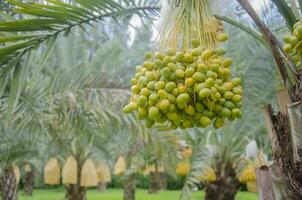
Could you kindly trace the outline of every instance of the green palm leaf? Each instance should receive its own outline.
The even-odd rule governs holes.
[[[0,22],[0,42],[2,45],[0,48],[0,83],[1,81],[0,96],[2,96],[9,83],[14,83],[14,87],[10,87],[11,91],[11,96],[17,101],[19,96],[18,91],[13,88],[20,87],[22,82],[10,82],[10,77],[18,75],[17,67],[24,61],[23,56],[28,54],[34,49],[40,46],[40,44],[50,41],[52,43],[61,35],[67,36],[71,33],[73,29],[79,27],[85,30],[85,25],[92,25],[92,22],[103,21],[107,18],[111,18],[116,19],[137,14],[142,17],[152,13],[157,13],[159,9],[158,0],[147,2],[141,2],[136,3],[133,1],[130,2],[125,0],[120,1],[112,0],[75,0],[72,4],[68,4],[60,0],[47,0],[47,4],[37,3],[25,3],[14,0],[7,0],[12,6],[11,12],[21,14],[22,19],[10,20]]]
[[[142,5],[132,3],[131,5],[124,3],[128,1],[122,1],[122,3],[118,3],[113,0],[99,1],[101,0],[76,0],[76,5],[70,5],[58,0],[50,0],[47,2],[51,5],[47,5],[36,3],[24,3],[13,0],[9,0],[7,1],[17,7],[11,11],[25,16],[25,19],[13,21],[5,21],[0,23],[0,31],[7,31],[20,33],[12,39],[11,36],[5,36],[0,38],[0,41],[4,42],[5,44],[0,50],[0,65],[2,66],[11,62],[16,54],[20,53],[21,50],[29,51],[36,45],[41,43],[61,33],[69,33],[72,28],[84,25],[85,24],[90,24],[95,21],[99,21],[109,17],[116,18],[120,16],[131,15],[135,13],[140,15],[144,15],[152,11],[158,11],[159,7],[153,3],[149,4],[146,3]],[[6,44],[8,42],[12,42],[15,40],[25,40],[27,41],[15,44]],[[45,34],[40,34],[35,38],[36,34],[41,32]],[[26,33],[28,35],[22,35]]]
[[[61,33],[69,33],[72,28],[86,24],[90,24],[95,21],[99,21],[109,17],[116,18],[120,16],[131,15],[135,13],[141,15],[149,14],[147,12],[159,11],[159,7],[154,3],[158,1],[153,1],[149,4],[135,4],[133,1],[130,5],[126,0],[119,3],[113,0],[99,1],[101,0],[76,0],[76,5],[70,5],[58,0],[47,0],[50,5],[46,5],[37,3],[24,3],[13,0],[9,0],[7,1],[17,7],[11,11],[30,17],[32,19],[25,19],[14,21],[6,21],[0,23],[0,31],[8,31],[21,33],[17,36],[12,37],[10,36],[5,36],[0,38],[1,42],[5,43],[4,47],[0,48],[0,65],[7,65],[13,58],[17,54],[22,50],[29,51],[36,45],[37,45]],[[14,44],[5,45],[8,42],[18,41],[19,40],[25,40],[27,41]],[[32,35],[30,34],[45,32],[46,34]],[[26,31],[28,35],[23,35]]]
[[[272,0],[277,7],[281,15],[283,16],[287,23],[288,28],[292,31],[293,26],[296,22],[296,17],[292,9],[287,3],[286,1],[282,0]]]

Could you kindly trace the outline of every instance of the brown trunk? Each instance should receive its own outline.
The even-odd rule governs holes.
[[[18,188],[18,186],[13,170],[12,166],[11,168],[5,170],[2,179],[2,184],[1,188],[2,192],[2,199],[5,200],[17,200],[18,198],[17,192]]]
[[[123,200],[135,200],[135,196],[136,180],[136,176],[137,175],[133,174],[128,177],[128,178],[124,183],[124,193]]]
[[[165,173],[166,172],[159,172],[159,184],[160,190],[166,190],[167,188],[167,177]]]
[[[301,103],[295,102],[294,104],[290,103],[286,105],[287,109],[287,112],[282,112],[282,110],[275,115],[274,112],[270,105],[266,107],[266,113],[268,113],[270,124],[272,124],[272,144],[273,158],[274,162],[272,166],[270,167],[271,169],[276,199],[293,200],[298,200],[302,199],[302,162],[301,164],[302,156],[302,148],[301,144],[302,140],[301,136],[302,134],[301,126],[302,122],[302,108]],[[297,87],[291,92],[291,99],[294,103],[294,101],[301,101],[301,88]],[[285,106],[279,102],[279,107],[281,108]],[[298,85],[301,84],[301,77],[298,82]],[[296,90],[299,88],[300,92]]]
[[[67,196],[65,197],[69,200],[86,200],[86,189],[85,187],[81,187],[77,184],[68,184],[70,185],[66,186],[67,192]]]
[[[301,137],[302,133],[301,127],[302,121],[302,117],[301,94],[302,89],[301,86],[301,77],[299,77],[298,83],[291,93],[291,101],[295,103],[286,104],[287,112],[278,112],[276,115],[270,105],[266,107],[266,112],[269,117],[267,117],[267,124],[273,124],[270,127],[272,135],[272,147],[274,164],[270,166],[273,180],[274,191],[276,199],[297,200],[302,199],[302,145],[301,147],[302,139]],[[281,108],[285,106],[279,102],[279,107]]]
[[[302,70],[298,71],[297,68],[293,62],[289,62],[289,66],[285,65],[287,58],[292,58],[286,54],[282,49],[280,43],[262,21],[250,4],[248,0],[237,0],[253,20],[263,35],[271,50],[283,80],[285,88],[288,89],[291,103],[285,104],[284,106],[284,98],[279,102],[280,112],[274,115],[274,112],[270,105],[266,107],[266,118],[268,126],[268,131],[272,133],[272,147],[274,163],[270,166],[271,170],[274,188],[276,190],[275,195],[277,199],[296,200],[302,199],[302,137],[301,139],[302,131],[300,127],[302,123],[302,109],[295,110],[295,113],[286,112],[290,109],[284,109],[300,103],[302,100]],[[289,82],[288,68],[292,73],[295,85],[292,89]],[[297,117],[292,120],[290,113]]]
[[[150,179],[149,186],[149,193],[155,194],[159,192],[160,188],[160,173],[158,172],[150,172],[149,177],[150,177],[149,181]]]
[[[257,186],[259,196],[259,200],[276,200],[275,196],[273,192],[272,178],[268,167],[266,166],[261,166],[260,168],[256,168]]]
[[[234,200],[237,192],[239,188],[239,182],[236,176],[236,173],[231,164],[230,164],[225,167],[223,175],[221,173],[223,169],[218,169],[219,171],[220,172],[216,173],[217,177],[216,181],[205,184],[205,200]],[[219,166],[223,166],[225,165],[221,165]]]
[[[28,171],[28,173],[27,171],[25,175],[24,186],[24,194],[27,196],[32,196],[33,192],[33,190],[35,182],[35,173],[32,171]]]
[[[99,192],[103,192],[106,191],[107,187],[107,183],[105,182],[99,182],[98,185],[98,190]]]
[[[86,187],[82,187],[80,184],[81,176],[81,171],[83,163],[82,162],[81,163],[79,158],[75,156],[76,159],[78,164],[78,171],[77,169],[78,176],[77,180],[78,180],[77,184],[70,184],[66,185],[66,199],[71,200],[86,200]]]
[[[302,199],[302,165],[301,161],[294,161],[294,156],[293,151],[294,145],[291,137],[290,126],[288,115],[285,115],[281,113],[272,116],[273,122],[275,128],[276,140],[277,144],[275,149],[273,149],[274,155],[273,153],[273,158],[275,162],[275,166],[274,167],[275,171],[280,171],[279,174],[280,176],[277,178],[282,178],[286,182],[288,192],[287,197],[289,199],[299,200]],[[296,150],[299,154],[300,159],[301,157],[302,148]],[[302,119],[300,117],[300,123],[302,123]],[[302,113],[300,111],[300,116]]]

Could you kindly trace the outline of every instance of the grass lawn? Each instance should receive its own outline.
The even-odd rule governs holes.
[[[64,196],[64,190],[60,189],[50,189],[48,190],[35,190],[34,192],[34,196],[32,197],[24,197],[21,191],[19,195],[19,200],[62,200]],[[155,195],[150,194],[145,190],[138,189],[137,191],[136,200],[178,200],[180,195],[180,191],[161,191],[159,194]],[[120,189],[110,189],[105,192],[101,193],[95,190],[89,190],[88,193],[88,200],[122,200],[122,190]],[[257,195],[253,193],[243,192],[241,192],[237,194],[236,200],[257,200]],[[193,195],[193,200],[202,200],[204,195],[204,193],[200,191],[198,192],[194,192]]]

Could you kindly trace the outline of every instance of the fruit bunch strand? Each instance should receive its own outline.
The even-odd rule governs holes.
[[[164,7],[163,11],[163,15],[160,27],[158,38],[159,44],[161,49],[166,48],[177,48],[179,43],[183,51],[188,51],[191,47],[191,42],[193,38],[198,38],[202,46],[207,47],[213,47],[216,42],[216,32],[219,27],[218,21],[214,19],[210,11],[210,6],[208,0],[183,0],[176,6],[175,0],[171,0],[170,5]]]

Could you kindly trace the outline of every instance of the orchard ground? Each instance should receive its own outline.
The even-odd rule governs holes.
[[[19,196],[19,200],[62,200],[64,197],[64,189],[48,189],[40,190],[36,189],[32,197],[25,197],[22,191],[20,191]],[[149,194],[147,190],[138,189],[136,195],[136,200],[175,200],[179,198],[181,191],[162,191],[158,194]],[[109,189],[104,192],[100,192],[96,190],[88,190],[88,200],[98,200],[102,199],[109,200],[122,200],[123,191],[120,189]],[[236,200],[257,200],[257,194],[253,193],[245,192],[239,192],[236,197]],[[204,198],[204,193],[200,191],[193,193],[193,200],[200,200]]]

